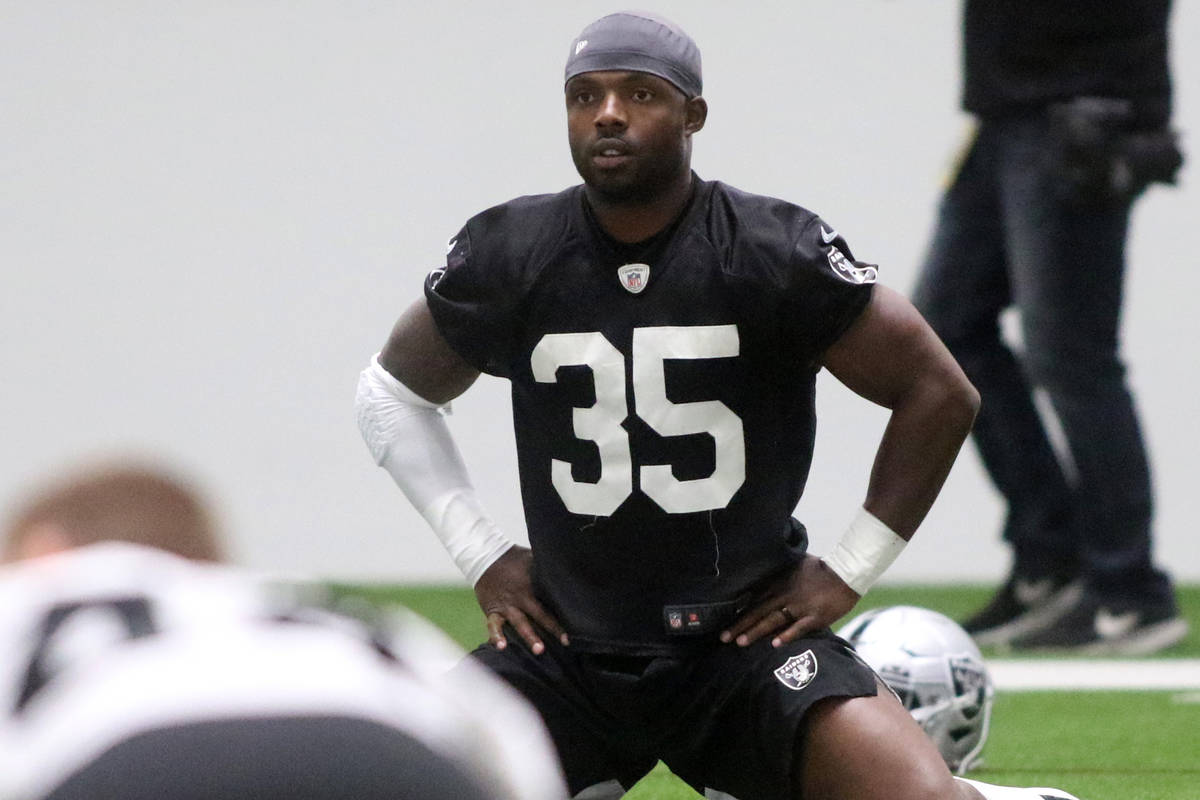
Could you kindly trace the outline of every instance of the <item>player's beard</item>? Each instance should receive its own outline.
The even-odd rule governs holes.
[[[689,161],[686,148],[682,147],[645,154],[639,154],[623,169],[599,169],[592,163],[590,150],[572,146],[572,157],[577,170],[584,182],[595,195],[607,202],[618,205],[644,205],[661,196],[677,182],[681,175],[689,172]]]

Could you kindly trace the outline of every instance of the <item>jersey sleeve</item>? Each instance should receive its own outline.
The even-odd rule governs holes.
[[[834,343],[858,317],[869,302],[879,272],[876,265],[855,260],[845,240],[833,226],[814,216],[803,227],[791,253],[790,282],[785,319],[793,340],[805,343],[805,355],[816,362],[828,347]]]
[[[432,270],[425,279],[424,290],[429,308],[441,334],[455,351],[474,367],[482,372],[508,378],[515,335],[516,309],[519,303],[518,281],[511,276],[506,277],[502,264],[478,251],[473,238],[475,226],[470,221],[449,242],[445,266]]]

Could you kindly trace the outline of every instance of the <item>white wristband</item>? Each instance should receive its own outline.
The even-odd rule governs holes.
[[[379,363],[377,355],[361,374],[356,397],[356,415],[360,430],[376,462],[388,472],[419,513],[426,519],[466,578],[473,586],[486,569],[513,545],[481,508],[463,462],[438,405],[422,398],[387,372]]]
[[[863,596],[900,554],[907,542],[864,508],[860,510],[828,557],[824,559],[825,564],[859,595]]]

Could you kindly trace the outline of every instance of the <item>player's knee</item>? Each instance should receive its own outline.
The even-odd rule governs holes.
[[[940,758],[933,760],[917,756],[901,763],[880,763],[876,772],[870,776],[867,784],[854,787],[847,787],[848,791],[837,796],[844,799],[871,800],[959,800],[958,786]]]
[[[959,785],[939,758],[937,762],[914,763],[904,777],[904,782],[900,787],[889,789],[881,797],[888,797],[892,800],[960,800]]]
[[[957,783],[944,765],[934,765],[889,763],[876,763],[874,770],[836,778],[829,777],[816,783],[808,782],[798,787],[795,796],[800,798],[823,797],[832,800],[965,800],[960,791],[961,784]],[[819,792],[812,791],[816,785],[821,787]]]

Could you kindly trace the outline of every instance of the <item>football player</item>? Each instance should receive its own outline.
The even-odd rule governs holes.
[[[564,75],[568,141],[582,184],[554,194],[517,199],[475,215],[452,239],[445,265],[436,268],[361,377],[355,406],[369,448],[435,530],[476,590],[490,637],[473,655],[523,692],[546,719],[575,797],[616,798],[661,760],[698,791],[746,800],[797,798],[978,798],[977,790],[952,776],[935,747],[876,676],[827,626],[848,612],[900,552],[934,500],[973,421],[978,395],[935,335],[901,294],[877,284],[877,267],[857,259],[836,226],[799,206],[700,178],[690,168],[692,141],[706,123],[699,50],[688,34],[660,16],[616,13],[592,22],[571,44]],[[872,468],[867,496],[834,552],[822,559],[807,553],[805,528],[791,516],[805,485],[813,451],[815,379],[821,369],[892,412]],[[468,388],[482,371],[510,380],[529,549],[508,540],[483,511],[439,409]],[[1038,797],[1029,789],[987,797]]]
[[[433,627],[409,614],[386,628],[322,610],[293,589],[214,563],[222,551],[205,507],[188,487],[157,471],[123,466],[89,473],[52,489],[17,514],[3,546],[9,564],[0,569],[0,792],[5,800],[297,799],[370,798],[481,800],[498,797],[559,800],[566,795],[552,750],[537,717],[512,691],[481,668],[445,675],[457,652]]]

